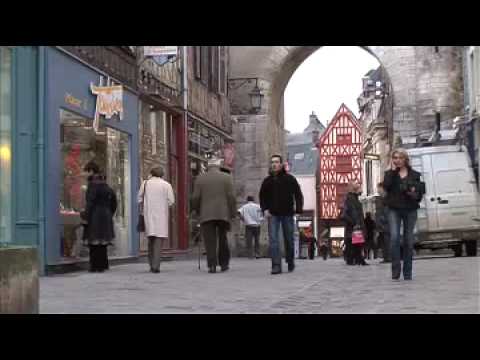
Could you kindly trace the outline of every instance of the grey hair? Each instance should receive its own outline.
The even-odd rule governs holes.
[[[157,177],[163,178],[164,174],[165,174],[164,169],[163,167],[159,166],[155,167],[153,167],[150,172],[152,176]]]

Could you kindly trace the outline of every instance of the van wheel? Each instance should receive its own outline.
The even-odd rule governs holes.
[[[462,255],[462,244],[459,244],[452,247],[452,248],[454,252],[454,256],[457,257],[461,257]]]
[[[465,242],[467,256],[477,256],[477,241],[475,240],[471,240]]]

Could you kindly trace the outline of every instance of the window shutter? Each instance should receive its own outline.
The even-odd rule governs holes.
[[[202,70],[201,65],[201,46],[194,46],[194,70],[195,78],[197,79],[201,79],[201,74]]]
[[[226,93],[226,63],[227,65],[226,58],[226,47],[224,46],[220,46],[219,63],[219,93],[223,95],[227,94]]]
[[[202,46],[201,49],[201,80],[204,85],[208,86],[209,74],[209,47],[207,46]]]
[[[208,85],[209,91],[217,93],[218,91],[218,47],[214,46],[210,46],[212,47],[209,47],[209,72]]]

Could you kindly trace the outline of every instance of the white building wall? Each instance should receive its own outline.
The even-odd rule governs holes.
[[[316,232],[318,232],[317,216],[316,185],[316,180],[315,176],[311,175],[304,175],[298,176],[294,175],[296,178],[299,184],[304,197],[304,211],[314,211],[314,227]],[[317,238],[318,238],[318,234],[315,234]]]

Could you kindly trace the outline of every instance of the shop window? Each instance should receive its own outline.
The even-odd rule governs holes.
[[[80,216],[80,212],[85,209],[88,180],[88,174],[83,171],[84,166],[90,161],[94,161],[106,177],[107,182],[114,191],[117,197],[118,207],[113,219],[115,235],[114,246],[109,248],[109,256],[127,256],[129,252],[129,232],[131,215],[130,210],[130,180],[129,135],[118,130],[101,125],[98,132],[94,132],[92,119],[85,118],[65,110],[60,110],[61,127],[63,135],[63,141],[61,145],[61,159],[63,163],[61,176],[60,201],[60,208],[61,224],[59,249],[61,257],[71,259],[88,256],[88,249],[81,244],[84,232]]]
[[[0,243],[12,241],[12,184],[11,180],[12,176],[12,164],[11,127],[12,123],[11,116],[11,50],[5,47],[0,47]]]

